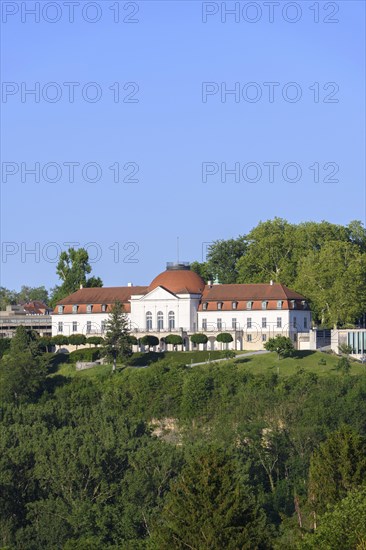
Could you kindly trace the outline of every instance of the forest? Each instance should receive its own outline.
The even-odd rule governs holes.
[[[366,546],[366,377],[362,365],[351,371],[330,370],[318,374],[308,367],[308,358],[297,355],[281,360],[275,353],[268,356],[278,368],[259,370],[260,364],[233,359],[191,368],[166,358],[143,368],[119,366],[115,372],[104,366],[75,374],[70,364],[64,367],[59,356],[41,351],[34,340],[25,338],[19,331],[0,362],[1,421],[0,454],[0,547],[5,549],[127,549],[169,550],[174,549],[301,549],[364,550]],[[283,370],[282,364],[292,365],[292,370]]]

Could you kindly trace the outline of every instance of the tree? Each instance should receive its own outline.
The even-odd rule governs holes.
[[[207,274],[212,274],[214,279],[217,278],[223,284],[237,283],[238,272],[237,265],[239,260],[246,252],[247,245],[245,237],[239,236],[237,239],[221,240],[214,241],[209,248],[207,256]]]
[[[290,338],[281,335],[277,335],[277,336],[268,340],[264,345],[264,346],[267,351],[276,352],[279,359],[292,355],[294,351],[294,347],[293,343]]]
[[[166,344],[169,344],[174,346],[181,345],[182,345],[183,341],[182,337],[180,335],[174,334],[170,334],[166,336],[165,339]]]
[[[86,342],[87,344],[94,345],[96,346],[102,344],[104,341],[105,340],[101,337],[97,336],[93,336],[88,338],[87,337]],[[132,340],[132,336],[131,339],[131,343],[133,343]]]
[[[113,359],[113,364],[112,371],[115,373],[117,358],[123,361],[132,355],[132,349],[128,325],[128,321],[122,303],[118,301],[116,301],[113,306],[106,325],[106,333],[104,341],[104,355],[109,359]]]
[[[229,333],[220,333],[216,336],[216,340],[219,342],[227,344],[226,345],[226,349],[227,349],[229,342],[230,344],[233,340],[233,338],[231,334]]]
[[[336,327],[340,325],[351,324],[364,313],[366,306],[366,254],[359,251],[359,247],[355,244],[334,241],[326,243],[319,251],[311,252],[300,261],[299,274],[297,280],[297,290],[304,293],[310,300],[312,308],[322,325]]]
[[[176,480],[171,483],[171,491],[167,495],[160,519],[156,524],[152,538],[160,550],[180,549],[221,550],[235,550],[239,548],[269,548],[269,542],[265,515],[256,501],[251,488],[242,478],[235,460],[219,449],[208,448],[198,451],[189,459]]]
[[[39,337],[36,331],[27,328],[22,325],[17,328],[13,337],[10,343],[10,349],[11,353],[24,352],[29,352],[32,356],[36,356],[40,354]]]
[[[34,355],[28,350],[11,350],[11,352],[3,357],[0,362],[0,386],[1,398],[5,401],[11,402],[18,404],[36,399],[42,390],[45,382],[47,373],[46,364],[41,358]]]
[[[50,352],[54,344],[53,345],[52,337],[50,336],[43,336],[39,338],[39,347],[41,350],[42,351]]]
[[[140,343],[145,346],[147,346],[150,348],[159,345],[159,340],[156,336],[150,335],[146,335],[140,339]]]
[[[205,282],[206,283],[211,280],[212,281],[214,280],[215,276],[210,270],[209,266],[207,262],[203,262],[201,263],[197,261],[193,262],[192,262],[190,266],[191,270],[201,276],[201,277]]]
[[[56,286],[52,292],[52,299],[51,301],[53,306],[60,300],[78,290],[82,284],[83,287],[99,287],[103,286],[102,280],[98,277],[91,277],[87,280],[87,275],[91,272],[91,268],[87,251],[82,248],[79,249],[69,248],[67,252],[63,251],[60,255],[60,258],[57,267],[57,274],[63,283],[59,286]]]
[[[19,303],[26,302],[35,301],[39,301],[45,304],[48,304],[49,297],[47,289],[43,286],[37,287],[31,287],[23,285],[20,291],[17,295],[17,300]]]
[[[69,341],[69,338],[64,335],[56,335],[52,337],[52,343],[60,347],[64,345],[68,345]]]
[[[192,343],[197,345],[198,344],[205,344],[208,342],[208,338],[206,334],[201,333],[192,334],[190,338]]]
[[[87,341],[86,336],[83,334],[73,334],[68,337],[68,341],[69,345],[75,345],[77,349],[79,345],[82,345],[86,343]]]
[[[319,525],[314,534],[308,534],[300,546],[302,550],[334,549],[351,550],[364,550],[366,547],[366,486],[359,490],[350,492],[346,497],[336,504],[333,510],[325,513],[319,520]]]
[[[315,451],[311,459],[309,475],[309,499],[316,513],[323,513],[328,507],[333,505],[346,496],[349,491],[357,489],[363,484],[366,477],[366,438],[358,434],[348,426],[344,425],[338,430],[330,435],[326,441],[320,445],[319,449]]]

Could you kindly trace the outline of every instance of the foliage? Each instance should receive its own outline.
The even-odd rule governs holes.
[[[349,491],[356,489],[361,486],[366,477],[366,438],[361,436],[347,426],[343,426],[338,430],[331,434],[325,442],[321,444],[319,448],[311,458],[309,480],[309,497],[312,505],[317,512],[324,512],[329,505],[333,505],[346,496]]]
[[[356,491],[350,492],[344,499],[337,503],[333,510],[326,513],[321,517],[319,526],[315,533],[307,535],[300,547],[303,550],[316,550],[320,549],[329,550],[363,550],[366,546],[366,487]]]
[[[7,338],[0,338],[0,358],[10,349],[10,345],[11,339]]]
[[[59,346],[68,345],[69,341],[69,338],[64,335],[59,334],[52,337],[52,341],[54,344]]]
[[[86,343],[87,341],[86,336],[82,334],[73,334],[68,337],[68,344],[70,345],[74,345],[77,347]]]
[[[25,352],[29,352],[32,356],[36,356],[40,354],[39,343],[39,338],[38,334],[34,330],[28,329],[22,325],[17,328],[13,337],[10,342],[10,353]]]
[[[182,337],[179,335],[174,334],[170,334],[166,336],[165,339],[166,344],[177,345],[181,345],[183,342]]]
[[[104,338],[99,336],[91,336],[93,337],[88,337],[86,340],[86,344],[94,345],[96,346],[104,343]],[[132,341],[132,336],[131,339]]]
[[[0,362],[0,393],[2,401],[12,402],[16,404],[35,400],[41,394],[46,378],[46,364],[41,358],[34,355],[29,351],[20,349],[11,352],[3,357]]]
[[[264,345],[264,346],[267,351],[273,351],[277,353],[278,359],[293,355],[294,347],[293,343],[290,338],[281,335],[277,335],[277,336],[268,340]]]
[[[341,357],[338,361],[336,367],[336,369],[340,371],[343,374],[347,374],[349,373],[351,369],[351,365],[350,361],[348,357]]]
[[[31,301],[40,301],[47,305],[49,300],[48,291],[44,286],[36,287],[31,287],[23,285],[20,291],[10,290],[4,287],[0,287],[0,310],[5,310],[7,305],[14,305],[22,303],[27,303]]]
[[[156,336],[150,335],[146,335],[140,339],[140,343],[145,346],[152,347],[159,345],[159,340]]]
[[[171,485],[171,489],[161,513],[161,517],[155,528],[155,537],[158,547],[162,550],[174,549],[197,548],[204,550],[248,548],[269,548],[269,538],[265,515],[258,504],[251,488],[241,474],[235,461],[219,449],[201,448],[193,457],[189,457],[179,476]]]
[[[216,336],[216,340],[219,342],[224,343],[229,343],[233,341],[233,338],[231,334],[229,333],[220,333]]]
[[[113,370],[116,370],[116,362],[118,358],[122,362],[132,355],[132,346],[129,333],[127,316],[124,311],[122,302],[116,301],[113,306],[106,325],[106,332],[104,340],[104,356],[108,359],[113,359]]]
[[[190,338],[192,343],[197,344],[205,344],[208,342],[208,338],[206,334],[197,333],[192,335],[191,336]]]
[[[98,348],[85,348],[83,349],[79,349],[74,351],[69,354],[68,353],[69,361],[69,362],[74,363],[78,361],[92,362],[97,360],[100,359],[101,355],[101,350]]]
[[[84,287],[99,287],[103,286],[102,280],[98,277],[90,277],[88,280],[87,276],[91,271],[88,254],[86,250],[82,248],[79,249],[69,248],[68,251],[63,251],[60,256],[56,271],[59,277],[62,282],[60,286],[57,286],[53,289],[51,303],[53,307],[57,304],[56,303],[79,289],[81,285]]]

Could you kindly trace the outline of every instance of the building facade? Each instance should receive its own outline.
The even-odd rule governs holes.
[[[8,305],[5,311],[0,311],[0,338],[12,338],[14,335],[16,330],[19,326],[23,326],[29,329],[35,330],[40,336],[50,336],[52,333],[52,323],[51,310],[44,304],[41,302],[35,301],[27,304],[19,305]]]
[[[311,328],[311,313],[305,297],[280,284],[225,284],[205,283],[201,277],[190,269],[189,264],[168,264],[166,270],[160,274],[146,287],[129,285],[125,287],[103,288],[82,288],[59,302],[52,315],[52,335],[63,334],[67,336],[72,334],[103,335],[111,308],[116,300],[122,302],[129,321],[132,334],[139,338],[147,334],[154,334],[160,339],[160,348],[165,349],[164,335],[175,333],[182,336],[185,350],[192,349],[189,336],[200,331],[209,337],[207,349],[221,349],[221,345],[216,340],[217,333],[228,332],[234,337],[230,349],[262,349],[268,339],[278,334],[289,336],[297,344],[297,333],[307,333]]]

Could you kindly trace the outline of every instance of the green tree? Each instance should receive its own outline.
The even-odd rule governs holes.
[[[150,335],[146,335],[140,339],[140,343],[145,346],[148,346],[149,348],[154,347],[159,345],[159,340],[156,336]]]
[[[67,336],[63,335],[59,334],[61,335],[56,335],[52,337],[52,343],[60,347],[64,345],[68,345],[69,343],[69,339]]]
[[[40,355],[40,348],[39,335],[33,329],[28,329],[22,325],[17,328],[13,337],[10,344],[10,349],[11,353],[22,352],[30,352],[34,356]]]
[[[294,345],[290,338],[281,335],[277,335],[277,336],[268,340],[264,345],[264,346],[267,351],[276,352],[278,357],[278,359],[293,355],[294,349]]]
[[[3,401],[19,404],[25,402],[35,400],[40,394],[43,388],[46,378],[47,371],[46,364],[41,358],[34,355],[29,351],[18,350],[20,351],[12,351],[1,359],[0,364],[0,394]]]
[[[128,325],[128,321],[122,303],[118,301],[116,301],[113,306],[106,325],[106,333],[104,341],[104,356],[113,360],[112,372],[116,371],[116,366],[117,358],[122,361],[125,360],[132,355],[132,348]]]
[[[207,262],[203,262],[201,263],[196,261],[191,263],[190,267],[192,271],[193,271],[202,277],[202,278],[206,283],[211,280],[212,281],[214,280],[215,276],[210,270],[209,266]]]
[[[220,333],[216,336],[216,340],[219,342],[227,344],[226,345],[226,349],[228,348],[228,344],[232,342],[233,340],[233,338],[231,334],[229,333]]]
[[[316,550],[320,549],[329,550],[364,550],[366,547],[366,486],[359,490],[350,492],[346,497],[336,504],[333,510],[325,513],[319,520],[319,525],[314,534],[309,534],[305,537],[303,542],[299,545],[302,550]]]
[[[366,438],[358,434],[352,429],[345,425],[330,435],[326,441],[320,445],[319,449],[315,451],[311,459],[309,475],[309,499],[315,511],[322,514],[328,507],[333,505],[346,496],[348,492],[359,488],[366,478]]]
[[[86,250],[82,248],[79,249],[69,248],[67,252],[63,251],[60,256],[56,271],[62,282],[61,286],[57,286],[53,289],[51,302],[53,306],[60,300],[78,290],[82,284],[83,287],[102,287],[103,285],[102,280],[98,277],[90,277],[88,280],[87,276],[91,271],[88,254]]]
[[[335,327],[353,322],[362,315],[366,307],[366,254],[360,252],[357,245],[346,242],[326,242],[319,251],[310,252],[300,263],[299,272],[296,285],[298,290],[304,293],[310,300],[312,308],[322,325]]]
[[[213,279],[217,278],[223,284],[237,283],[238,273],[237,265],[239,260],[246,252],[246,239],[240,236],[236,239],[222,240],[215,241],[210,245],[207,256],[207,274],[213,274]]]
[[[183,341],[181,336],[176,334],[170,334],[166,336],[165,339],[166,344],[169,344],[174,346],[181,345],[182,345]]]
[[[85,345],[83,344],[87,343],[87,339],[85,335],[81,334],[73,334],[68,337],[68,343],[71,345],[75,345],[77,349],[79,345]]]
[[[258,505],[251,489],[240,475],[236,462],[221,450],[206,448],[189,458],[177,480],[171,483],[171,490],[167,497],[161,513],[161,519],[156,525],[153,537],[160,550],[193,548],[203,550],[228,550],[260,548],[269,548],[268,532],[264,513]]]
[[[17,300],[20,304],[21,302],[40,301],[44,303],[44,304],[48,304],[49,297],[47,289],[43,286],[37,287],[31,287],[23,285],[20,291],[17,295]]]
[[[208,342],[208,338],[206,334],[201,333],[197,333],[192,335],[191,335],[190,339],[193,344],[205,344]]]
[[[96,346],[98,345],[103,344],[104,340],[103,337],[96,336],[92,336],[87,338],[86,341],[87,344]],[[132,336],[131,339],[131,343],[133,343],[132,340]]]

